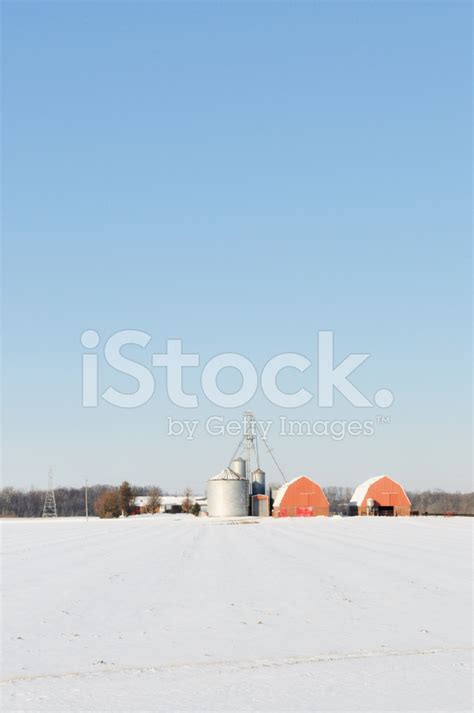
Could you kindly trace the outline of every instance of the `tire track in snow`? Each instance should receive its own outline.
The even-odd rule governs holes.
[[[474,651],[474,647],[440,647],[440,648],[382,651],[378,650],[349,652],[343,653],[333,652],[308,656],[294,656],[279,658],[267,658],[184,662],[134,667],[105,667],[97,671],[73,671],[56,674],[52,673],[27,676],[17,676],[1,680],[0,685],[19,684],[47,680],[58,680],[70,678],[84,678],[101,676],[105,674],[150,673],[157,673],[181,670],[194,670],[218,668],[223,668],[239,670],[248,670],[260,668],[292,666],[303,664],[314,664],[352,660],[371,659],[375,658],[425,656],[440,654]]]

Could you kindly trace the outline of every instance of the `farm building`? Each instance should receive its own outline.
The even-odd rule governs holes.
[[[160,498],[160,513],[180,513],[182,510],[181,505],[186,496],[178,496],[162,495]],[[142,514],[147,512],[147,507],[149,498],[145,495],[135,496],[133,514]],[[207,506],[207,502],[205,498],[201,496],[196,496],[191,498],[193,502],[197,502],[201,507],[201,509],[205,510]]]
[[[402,486],[387,475],[382,475],[368,479],[356,488],[349,504],[349,511],[351,515],[373,515],[396,516],[406,516],[410,515],[410,511],[411,503]]]
[[[257,517],[269,517],[269,496],[262,494],[251,495],[251,515]]]
[[[274,517],[329,516],[329,503],[324,493],[318,484],[305,476],[299,476],[279,488],[274,501],[272,515]]]

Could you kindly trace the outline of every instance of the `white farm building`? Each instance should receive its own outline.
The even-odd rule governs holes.
[[[185,497],[184,495],[162,495],[160,498],[160,513],[177,513],[181,512],[181,507]],[[149,496],[145,495],[140,495],[135,497],[133,514],[141,514],[146,513],[149,499]],[[202,496],[196,496],[191,498],[193,502],[197,502],[200,506],[202,511],[207,509],[207,500]]]

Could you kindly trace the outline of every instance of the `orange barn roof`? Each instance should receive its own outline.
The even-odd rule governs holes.
[[[308,506],[329,508],[329,503],[320,485],[304,475],[295,478],[279,488],[274,503],[274,508],[280,507],[282,508],[296,506]]]
[[[350,502],[357,505],[360,509],[367,507],[367,500],[372,499],[380,506],[410,507],[411,503],[402,486],[387,475],[380,475],[365,481],[356,488]]]

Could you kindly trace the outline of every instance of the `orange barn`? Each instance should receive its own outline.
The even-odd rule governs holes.
[[[273,517],[298,517],[329,516],[329,503],[324,493],[319,485],[305,476],[299,476],[279,488],[274,501],[272,513]]]
[[[356,515],[373,515],[404,516],[410,515],[411,502],[407,496],[402,486],[387,475],[381,475],[367,480],[358,486],[354,492],[349,505],[350,513]]]

